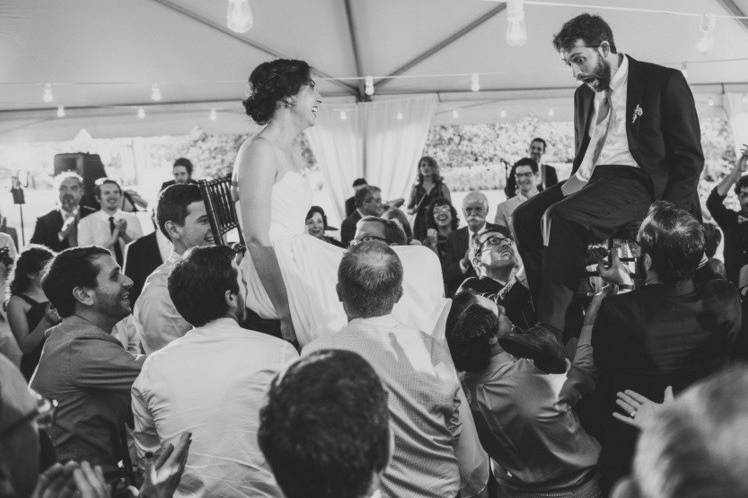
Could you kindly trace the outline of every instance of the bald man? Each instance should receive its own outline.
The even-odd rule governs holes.
[[[488,211],[488,201],[485,195],[479,191],[472,191],[465,196],[462,205],[462,212],[467,225],[449,234],[447,241],[447,251],[443,271],[446,293],[450,298],[465,279],[477,276],[470,262],[471,255],[475,238],[489,229],[495,230],[500,228],[496,225],[486,222]]]

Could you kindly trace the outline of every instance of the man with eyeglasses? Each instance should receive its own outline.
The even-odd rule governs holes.
[[[497,225],[485,222],[488,214],[488,201],[485,195],[479,191],[472,191],[465,196],[462,203],[463,213],[467,226],[451,232],[447,238],[447,249],[443,271],[447,296],[452,296],[461,283],[467,278],[477,276],[471,264],[471,260],[475,245],[475,239],[484,232],[498,229]]]
[[[507,316],[514,325],[523,329],[534,325],[536,318],[529,291],[513,271],[517,265],[517,257],[515,245],[506,227],[500,227],[496,229],[488,230],[477,237],[471,258],[471,263],[477,275],[466,279],[461,285],[457,292],[468,290],[488,298],[505,308]]]
[[[517,207],[539,193],[538,186],[538,163],[532,158],[525,157],[517,161],[513,166],[515,184],[517,188],[516,194],[498,205],[494,222],[498,225],[507,227],[515,239],[515,232],[512,221],[512,216]]]
[[[355,236],[349,245],[353,246],[365,242],[376,240],[384,242],[388,245],[403,245],[407,244],[406,235],[394,221],[372,216],[366,216],[357,222]]]
[[[618,52],[610,26],[599,16],[582,14],[567,22],[553,40],[553,45],[580,84],[575,93],[575,120],[576,154],[569,180],[544,191],[519,207],[514,214],[514,225],[520,250],[537,310],[540,324],[560,336],[565,323],[567,309],[584,270],[584,256],[589,242],[606,240],[626,228],[640,224],[653,200],[664,199],[701,217],[697,186],[704,162],[700,139],[700,128],[692,94],[682,73],[677,70],[639,61]]]

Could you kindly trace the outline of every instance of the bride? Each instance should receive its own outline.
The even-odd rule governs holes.
[[[249,255],[241,263],[242,278],[247,290],[247,306],[264,318],[280,319],[282,336],[289,341],[297,340],[302,347],[321,335],[337,332],[346,324],[347,319],[336,292],[337,270],[344,250],[304,233],[306,213],[312,202],[311,191],[301,172],[301,159],[295,140],[308,127],[313,126],[322,100],[311,75],[311,68],[305,61],[280,59],[260,64],[250,75],[251,94],[244,102],[247,114],[264,128],[240,147],[234,166],[233,181],[238,192],[239,210]],[[414,245],[394,248],[404,263],[404,296],[393,312],[402,322],[428,333],[433,331],[445,308],[439,263],[429,250]]]

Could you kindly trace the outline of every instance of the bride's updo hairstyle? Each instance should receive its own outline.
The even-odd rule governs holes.
[[[310,82],[310,67],[306,62],[299,60],[277,59],[270,62],[265,62],[256,67],[252,72],[249,78],[251,94],[243,103],[247,115],[251,117],[258,125],[265,125],[272,117],[279,104],[284,99],[297,94],[302,86]]]

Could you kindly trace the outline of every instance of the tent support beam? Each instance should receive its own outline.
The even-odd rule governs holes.
[[[151,0],[169,9],[179,13],[197,22],[222,33],[255,49],[275,58],[284,58],[288,59],[289,57],[277,51],[272,48],[255,41],[246,38],[238,34],[233,32],[221,24],[215,22],[187,9],[171,0]],[[357,92],[357,88],[338,80],[333,76],[314,68],[313,71],[320,76],[327,79],[332,83],[347,90],[348,94]]]
[[[356,74],[359,78],[363,78],[363,73],[356,27],[353,16],[351,0],[344,0],[345,10],[351,44],[356,70]],[[357,101],[367,101],[371,99],[365,93],[365,86],[363,80],[358,80],[358,92]]]
[[[440,51],[474,30],[506,9],[506,4],[502,3],[492,9],[463,27],[451,35],[437,43],[423,52],[391,72],[388,76],[375,83],[375,87],[379,87],[385,84],[391,80],[393,76],[397,76],[404,73]]]
[[[732,15],[739,17],[745,17],[746,15],[738,5],[732,0],[719,0],[719,3]],[[748,19],[740,19],[736,21],[741,23],[744,28],[748,30]]]

